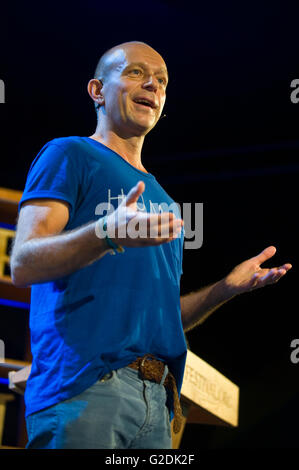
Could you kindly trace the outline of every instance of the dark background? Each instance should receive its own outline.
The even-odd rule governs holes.
[[[290,261],[294,268],[278,284],[235,298],[216,312],[202,325],[187,334],[191,350],[226,376],[240,387],[240,425],[234,429],[213,426],[187,425],[180,448],[214,449],[227,448],[275,448],[298,447],[299,396],[298,365],[290,361],[290,342],[299,336],[297,281],[297,207],[299,160],[299,106],[290,101],[291,81],[299,77],[298,5],[288,1],[249,1],[237,2],[216,0],[196,6],[192,1],[105,2],[86,0],[82,2],[14,2],[11,8],[1,6],[0,78],[5,81],[6,103],[0,106],[0,143],[1,165],[0,186],[23,190],[30,163],[46,142],[60,136],[93,134],[97,118],[86,88],[101,53],[120,42],[135,40],[147,42],[163,56],[168,66],[170,78],[165,109],[166,116],[146,138],[143,153],[143,163],[177,202],[204,202],[204,242],[200,250],[185,250],[182,281],[182,294],[219,280],[240,262],[259,253],[269,245],[277,246],[277,254],[266,266],[276,266]],[[24,325],[24,312],[20,310],[11,317],[23,327],[15,330],[21,336]],[[18,356],[13,345],[6,356]],[[5,315],[3,311],[1,321],[5,328]]]

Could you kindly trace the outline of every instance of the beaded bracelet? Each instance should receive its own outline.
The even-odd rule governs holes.
[[[115,243],[108,237],[107,232],[107,215],[101,219],[102,223],[102,227],[104,232],[105,232],[105,239],[108,246],[112,248],[112,252],[111,250],[110,253],[111,255],[115,255],[117,253],[115,252],[122,253],[125,251],[123,247],[122,246]]]

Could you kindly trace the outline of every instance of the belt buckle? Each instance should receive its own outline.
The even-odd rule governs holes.
[[[150,357],[154,359],[155,359],[155,356],[152,354],[149,353],[145,354],[140,364],[140,372],[142,376],[143,380],[145,377],[144,368],[144,364],[147,358],[148,359]]]
[[[146,354],[145,354],[141,362],[140,367],[140,371],[144,379],[145,374],[144,373],[144,364],[146,360],[146,359],[151,358],[159,362],[162,362],[164,367],[163,370],[162,377],[163,377],[165,369],[165,365],[166,365],[163,361],[159,361],[153,354],[148,353]]]
[[[155,356],[152,354],[149,353],[145,354],[140,365],[140,367],[144,367],[144,363],[147,358],[150,357],[154,359],[155,359]]]

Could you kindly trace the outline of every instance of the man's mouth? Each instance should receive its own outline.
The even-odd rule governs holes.
[[[152,108],[152,109],[156,109],[157,107],[156,103],[152,100],[145,98],[141,97],[139,98],[135,98],[133,101],[137,104],[143,107]]]

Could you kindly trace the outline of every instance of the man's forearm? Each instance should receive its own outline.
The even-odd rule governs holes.
[[[11,261],[11,273],[14,284],[20,287],[25,287],[32,284],[50,281],[67,275],[99,259],[109,251],[105,239],[97,237],[95,230],[95,222],[93,222],[74,230],[56,235],[30,239],[21,246],[16,253],[12,252]]]
[[[190,330],[205,321],[212,313],[229,300],[235,296],[229,291],[229,290],[225,282],[225,278],[211,285],[205,287],[195,292],[190,293],[181,297],[181,314],[184,331]]]

